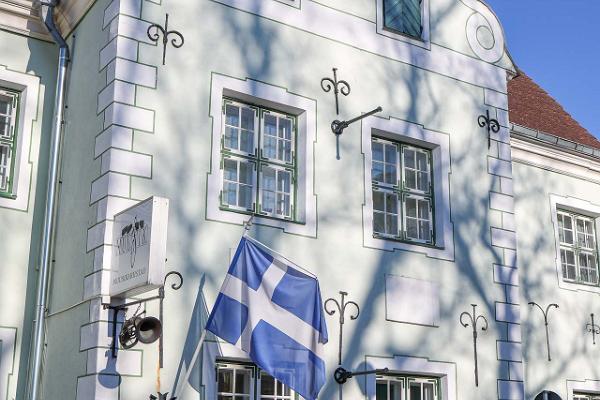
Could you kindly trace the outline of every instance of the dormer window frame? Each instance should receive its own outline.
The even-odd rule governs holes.
[[[429,50],[431,46],[430,39],[430,8],[429,6],[430,0],[420,0],[421,12],[421,33],[419,38],[385,26],[385,9],[384,4],[385,0],[377,0],[376,13],[376,21],[377,33],[394,39],[412,44]]]

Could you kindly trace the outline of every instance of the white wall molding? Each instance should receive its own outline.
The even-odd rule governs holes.
[[[314,191],[314,144],[316,140],[316,101],[289,92],[284,88],[249,79],[244,80],[213,73],[211,88],[211,103],[210,116],[213,120],[212,129],[212,141],[211,164],[212,168],[208,176],[207,199],[207,218],[213,220],[232,223],[241,225],[248,220],[249,215],[229,211],[220,209],[219,199],[223,178],[223,172],[219,167],[221,163],[222,107],[223,96],[235,97],[239,100],[262,104],[297,115],[298,123],[298,134],[297,162],[298,170],[297,207],[300,223],[255,216],[252,223],[280,228],[286,232],[301,235],[316,237],[317,231],[317,200]]]
[[[600,381],[596,380],[589,380],[567,380],[566,384],[567,388],[567,400],[573,400],[575,392],[580,393],[587,393],[596,395],[600,394]]]
[[[396,374],[408,374],[430,376],[439,378],[442,394],[442,398],[446,400],[457,400],[456,365],[448,362],[432,361],[426,358],[410,357],[402,356],[384,357],[367,356],[365,370],[389,368],[389,373]],[[366,377],[366,396],[367,400],[375,400],[376,396],[376,374],[368,374]]]
[[[534,142],[526,140],[513,136],[510,141],[513,161],[570,176],[600,184],[600,161],[583,155],[577,155],[551,145],[540,142]]]
[[[38,112],[40,85],[40,79],[36,76],[9,70],[0,64],[0,87],[16,90],[20,92],[19,107],[20,111],[18,125],[17,147],[15,157],[13,181],[13,192],[14,198],[0,198],[0,207],[4,207],[24,211],[28,209],[32,175],[32,163],[30,157],[31,142],[33,133],[33,123],[37,118]]]
[[[450,260],[454,260],[454,233],[451,215],[449,182],[451,170],[449,135],[425,129],[422,125],[416,124],[393,118],[386,119],[372,116],[362,120],[362,150],[364,162],[364,179],[365,201],[363,205],[363,240],[366,247],[391,251],[396,250],[404,250],[422,253],[430,257]],[[371,141],[372,136],[380,136],[401,142],[414,144],[431,149],[433,161],[433,171],[435,214],[435,239],[436,247],[427,246],[373,237],[373,206],[371,169],[372,164]]]
[[[408,42],[379,34],[376,23],[339,11],[312,1],[304,1],[300,10],[274,0],[211,0],[243,11],[261,16],[316,35],[334,40],[365,51],[469,83],[501,92],[506,92],[506,70],[484,61],[479,60],[432,43],[429,50]]]

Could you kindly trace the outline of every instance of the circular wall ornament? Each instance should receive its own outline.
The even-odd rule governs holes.
[[[487,62],[494,63],[500,60],[504,54],[505,46],[503,30],[497,18],[489,8],[478,0],[461,0],[465,5],[475,11],[467,20],[466,29],[467,39],[472,50],[481,59]]]

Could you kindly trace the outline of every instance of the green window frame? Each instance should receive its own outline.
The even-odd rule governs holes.
[[[372,168],[371,172],[373,201],[373,232],[376,237],[433,245],[435,244],[434,223],[434,204],[432,162],[432,155],[430,150],[409,144],[397,142],[373,136],[371,144],[372,148]]]
[[[442,400],[439,378],[407,375],[376,375],[376,400]]]
[[[19,92],[6,89],[0,87],[0,197],[14,197],[13,193],[13,189],[15,178],[15,163],[17,151],[18,125],[19,105]]]
[[[216,385],[216,400],[301,400],[303,398],[281,382],[273,377],[253,363],[234,362],[226,360],[221,360],[216,363],[215,369]],[[292,376],[294,371],[289,371]]]
[[[221,166],[223,177],[220,198],[221,209],[278,219],[296,221],[297,164],[297,117],[283,112],[224,97],[222,106],[223,120],[221,143]]]
[[[563,280],[581,284],[598,286],[599,282],[597,242],[595,222],[594,218],[565,210],[557,210],[557,215],[559,239],[560,252]]]
[[[422,0],[383,0],[383,14],[384,28],[391,31],[403,34],[420,39],[423,31],[422,18]]]

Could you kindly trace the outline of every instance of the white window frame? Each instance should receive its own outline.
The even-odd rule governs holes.
[[[364,176],[365,202],[363,206],[363,240],[366,247],[391,251],[398,250],[403,250],[421,253],[433,258],[448,260],[454,260],[454,239],[453,224],[451,220],[449,181],[451,172],[450,167],[449,135],[440,132],[428,130],[421,125],[393,118],[388,119],[373,116],[365,118],[362,122],[362,151],[364,155]],[[434,225],[435,245],[425,245],[421,243],[395,240],[374,235],[373,228],[373,203],[371,170],[372,166],[372,149],[371,142],[373,137],[383,138],[395,142],[403,143],[430,150],[431,154],[431,175],[433,191],[431,196],[434,206],[435,217],[433,221]]]
[[[208,176],[207,205],[207,219],[241,225],[249,219],[249,215],[221,209],[219,194],[223,179],[220,168],[221,144],[223,121],[222,102],[223,98],[234,98],[242,102],[280,111],[284,114],[294,115],[296,119],[297,146],[295,150],[296,160],[296,186],[295,221],[274,218],[267,216],[255,215],[252,223],[284,229],[284,232],[306,236],[316,237],[317,222],[316,211],[316,195],[314,191],[314,144],[316,140],[316,101],[292,93],[281,87],[249,79],[244,80],[213,73],[212,77],[210,115],[213,119],[212,136],[211,170]]]
[[[0,87],[20,92],[19,105],[18,103],[19,113],[18,120],[15,124],[18,128],[17,139],[15,144],[13,178],[11,197],[0,197],[0,208],[7,208],[24,211],[28,209],[33,168],[33,162],[29,161],[34,123],[38,116],[39,93],[40,79],[36,76],[9,70],[5,67],[0,65]],[[35,140],[40,140],[38,135]]]
[[[573,243],[564,242],[560,241],[560,225],[559,228],[559,245],[561,252],[564,250],[569,251],[573,253],[576,279],[569,279],[562,275],[562,279],[571,282],[586,285],[599,286],[599,270],[597,244],[597,239],[595,226],[596,224],[594,218],[582,214],[564,210],[565,209],[557,209],[557,222],[560,216],[570,218],[572,222],[572,228]],[[596,282],[587,282],[580,279],[582,266],[580,266],[579,255],[580,253],[593,255],[595,260]],[[577,229],[577,224],[578,220],[586,221],[591,223],[593,231],[593,247],[579,247],[578,238],[579,233]],[[561,274],[562,272],[562,256],[561,258]],[[593,268],[584,268],[588,270]]]
[[[384,375],[376,375],[376,382],[386,381],[388,389],[388,395],[386,400],[392,400],[389,395],[390,382],[400,382],[402,389],[400,400],[415,400],[409,398],[408,395],[410,388],[410,384],[414,382],[429,384],[433,384],[434,388],[434,400],[440,400],[439,387],[440,385],[439,378],[435,377],[427,377],[411,375],[397,375],[388,373]]]
[[[600,294],[600,284],[593,285],[564,279],[562,273],[561,246],[559,233],[558,214],[561,210],[589,217],[595,221],[595,231],[597,235],[600,230],[600,204],[591,203],[591,202],[573,197],[550,194],[550,209],[555,239],[555,258],[556,274],[559,287],[565,289],[579,291],[586,291]],[[598,254],[598,242],[596,242],[596,254]],[[598,266],[598,259],[596,263]]]
[[[595,396],[600,398],[600,380],[567,380],[567,399],[564,400],[579,400],[574,396],[581,394],[586,394],[591,396]]]
[[[376,29],[377,33],[388,37],[394,39],[412,44],[427,49],[431,49],[430,34],[430,23],[429,0],[421,0],[421,20],[422,32],[420,38],[408,35],[392,29],[385,26],[384,11],[384,0],[377,0],[376,11]]]
[[[388,368],[389,371],[387,375],[393,376],[393,375],[413,377],[429,377],[432,379],[438,379],[438,398],[445,400],[457,400],[456,371],[456,364],[436,361],[431,361],[426,358],[400,356],[386,357],[366,356],[365,369],[381,369]],[[377,376],[374,374],[365,375],[366,379],[366,396],[367,400],[376,400],[376,380]]]

